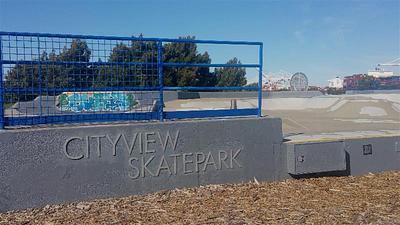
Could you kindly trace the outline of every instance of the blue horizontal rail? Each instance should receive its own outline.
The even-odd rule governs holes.
[[[208,110],[204,110],[182,111],[173,111],[169,112],[169,111],[165,112],[165,118],[168,119],[175,119],[196,118],[208,118],[215,117],[244,116],[253,116],[258,114],[258,109],[256,108],[248,108],[244,109],[234,109]]]
[[[159,91],[159,87],[129,87],[125,86],[127,87],[97,87],[99,88],[93,87],[77,87],[55,88],[50,88],[42,87],[44,88],[32,87],[19,88],[15,87],[5,87],[4,90],[5,93],[13,93],[22,92],[20,93],[27,92],[38,93],[41,91],[45,90],[50,93],[55,92],[74,92],[72,91],[79,92],[77,91],[84,92],[92,92],[99,91],[103,92],[112,91]]]
[[[8,126],[29,125],[44,124],[58,124],[71,123],[94,122],[119,121],[138,120],[158,120],[158,112],[141,112],[139,113],[108,113],[96,114],[62,115],[40,116],[32,116],[10,117],[5,117],[5,125]]]
[[[55,124],[72,123],[76,123],[84,121],[91,122],[119,121],[138,120],[158,120],[158,112],[145,112],[141,113],[115,113],[91,114],[69,115],[36,116],[16,117],[5,117],[5,125],[8,126],[28,125],[43,124]],[[168,119],[202,118],[220,117],[239,116],[250,116],[257,115],[259,109],[255,108],[249,108],[247,109],[223,110],[207,110],[185,111],[170,111],[164,112],[164,118]]]
[[[211,64],[193,63],[172,63],[164,62],[163,64],[164,66],[175,67],[225,67],[244,68],[256,68],[261,66],[258,64]]]
[[[122,65],[129,66],[158,66],[157,62],[92,62],[70,61],[50,61],[28,60],[3,60],[3,64],[33,65],[38,65],[36,64],[45,65],[66,65],[89,66],[124,66]],[[221,67],[244,68],[254,68],[261,66],[258,64],[213,64],[191,63],[173,63],[163,62],[163,66],[170,67]]]
[[[110,40],[131,41],[138,41],[161,42],[167,42],[184,43],[215,44],[238,45],[262,45],[262,42],[242,41],[230,41],[208,40],[186,39],[157,38],[153,38],[131,37],[105,36],[87,35],[82,35],[62,34],[40,33],[18,32],[12,32],[0,31],[0,35],[16,36],[37,37],[60,38],[86,39]]]
[[[134,66],[138,65],[149,66],[157,66],[157,63],[147,62],[94,62],[74,61],[44,61],[40,60],[40,61],[36,59],[37,60],[3,60],[3,64],[8,64],[29,65],[34,65],[38,64],[45,65],[66,65],[85,66],[89,66],[93,65],[94,66],[115,66],[119,65]]]
[[[197,91],[219,91],[226,90],[237,91],[244,90],[253,91],[257,91],[258,89],[258,87],[251,87],[247,86],[237,87],[200,87],[186,86],[184,87],[165,87],[162,89],[172,91],[180,90]]]

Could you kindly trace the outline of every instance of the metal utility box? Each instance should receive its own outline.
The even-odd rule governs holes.
[[[288,173],[293,175],[297,175],[326,172],[341,171],[346,170],[346,159],[345,144],[341,140],[336,142],[329,142],[307,143],[291,143],[287,145],[287,159]]]

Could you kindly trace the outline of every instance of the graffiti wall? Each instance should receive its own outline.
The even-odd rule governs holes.
[[[82,112],[95,112],[104,111],[108,112],[119,111],[128,111],[133,109],[138,103],[133,93],[121,92],[65,92],[58,96],[58,106],[61,111]]]

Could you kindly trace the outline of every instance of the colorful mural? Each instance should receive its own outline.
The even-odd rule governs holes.
[[[131,110],[138,104],[133,93],[121,92],[65,92],[58,96],[59,105],[58,106],[61,111],[82,112],[95,112],[104,111],[108,112],[119,111],[127,111]]]

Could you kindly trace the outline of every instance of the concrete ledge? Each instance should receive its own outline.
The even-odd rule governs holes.
[[[345,142],[346,146],[346,150],[349,155],[349,162],[348,169],[350,175],[360,175],[365,174],[370,172],[375,173],[385,171],[396,170],[400,170],[400,136],[395,136],[393,137],[386,137],[370,138],[347,140]]]
[[[400,90],[398,89],[395,89],[391,90],[348,90],[347,89],[346,94],[399,94],[400,92]]]
[[[340,141],[335,142],[308,143],[300,144],[287,144],[287,155],[288,173],[294,175],[298,175],[314,173],[322,173],[340,171],[346,171],[346,159],[345,148],[344,143]]]
[[[183,121],[175,122],[130,124],[48,128],[19,130],[10,130],[0,133],[0,211],[37,207],[49,204],[146,193],[160,190],[220,183],[244,182],[256,178],[261,181],[266,180],[274,180],[276,167],[273,152],[278,152],[282,139],[281,119],[275,118],[244,118],[242,119]]]
[[[233,183],[250,181],[255,178],[260,181],[268,181],[304,177],[313,177],[329,175],[357,175],[392,170],[400,170],[400,131],[360,132],[344,132],[309,136],[299,135],[292,137],[292,141],[283,142],[281,122],[279,118],[263,118],[246,118],[143,123],[61,127],[33,129],[8,130],[0,132],[0,212],[42,206],[49,204],[140,194],[162,190],[218,183]],[[302,164],[295,164],[298,159],[303,160]]]
[[[393,170],[400,170],[400,131],[377,131],[373,132],[346,132],[306,136],[299,135],[292,138],[295,139],[283,144],[282,153],[288,156],[287,162],[281,164],[287,163],[288,172],[294,175],[329,172],[333,174],[338,171],[345,171],[340,175],[362,175],[370,172],[374,173]],[[300,157],[304,157],[301,168],[294,167],[299,164],[295,163]],[[294,152],[296,148],[301,151]],[[341,153],[345,152],[345,158]],[[343,163],[344,158],[346,161],[344,166]]]
[[[165,101],[171,101],[179,99],[187,99],[210,98],[258,98],[258,92],[254,91],[245,91],[235,92],[231,91],[217,92],[193,92],[171,91],[164,91],[164,97]],[[263,98],[309,98],[323,95],[323,93],[319,91],[289,91],[271,92],[263,91]]]

